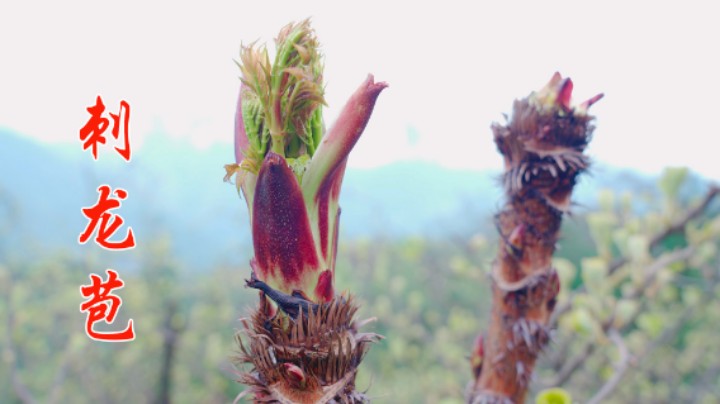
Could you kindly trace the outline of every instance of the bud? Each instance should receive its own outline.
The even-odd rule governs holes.
[[[267,49],[253,44],[242,49],[239,65],[241,72],[241,85],[236,115],[235,134],[236,163],[226,166],[226,180],[234,176],[238,187],[245,198],[250,215],[255,254],[253,269],[257,278],[273,289],[288,295],[299,293],[317,303],[326,303],[334,297],[333,283],[340,210],[338,201],[348,155],[364,130],[379,94],[387,85],[383,83],[375,83],[372,76],[368,77],[351,97],[341,112],[334,126],[323,137],[322,107],[325,103],[322,78],[323,68],[318,42],[308,20],[296,24],[291,24],[283,28],[276,40],[277,54],[271,64]]]
[[[484,338],[483,334],[479,334],[475,340],[470,359],[471,365],[471,369],[476,380],[479,377],[482,370],[483,361],[484,355]]]
[[[568,78],[563,78],[559,73],[555,73],[549,82],[541,89],[532,93],[524,99],[515,101],[512,116],[507,125],[493,124],[496,145],[505,159],[505,185],[510,195],[517,195],[530,188],[540,191],[547,203],[554,208],[562,212],[568,211],[570,206],[570,195],[577,175],[588,167],[590,161],[583,153],[594,129],[591,123],[594,118],[588,115],[588,108],[603,96],[600,94],[574,107],[571,101],[573,82]]]

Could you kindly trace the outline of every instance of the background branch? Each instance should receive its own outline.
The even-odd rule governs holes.
[[[696,218],[706,211],[710,204],[720,192],[720,186],[716,185],[712,185],[701,201],[693,208],[688,209],[683,215],[652,237],[649,244],[651,249],[655,248],[669,236],[676,233],[682,229],[692,220]],[[586,291],[585,285],[581,285],[566,301],[558,305],[551,318],[551,327],[556,328],[559,317],[568,312],[572,307],[573,296]],[[623,256],[612,262],[608,270],[608,276],[613,274],[621,267],[629,262],[629,257]]]
[[[645,272],[645,276],[641,285],[632,290],[629,295],[632,298],[638,298],[650,287],[658,272],[664,268],[677,262],[684,261],[692,257],[695,251],[695,246],[689,246],[682,249],[672,251],[659,257],[646,268]],[[561,386],[567,382],[575,372],[582,368],[587,359],[595,352],[596,342],[591,340],[586,342],[580,352],[566,361],[561,361],[562,366],[560,371],[552,381],[544,383],[547,387]],[[621,332],[627,329],[630,325],[634,324],[636,319],[643,311],[640,306],[619,330],[611,327],[614,319],[614,314],[609,317],[602,325],[602,331],[608,333],[617,331]]]
[[[23,382],[20,376],[18,366],[18,352],[15,346],[13,335],[15,327],[15,313],[12,304],[12,281],[10,278],[8,281],[6,297],[6,305],[8,313],[6,327],[6,337],[7,341],[6,348],[6,356],[10,358],[9,363],[11,384],[15,393],[20,401],[25,404],[33,404],[37,402],[28,388]]]
[[[602,387],[588,402],[588,404],[595,404],[599,403],[612,393],[618,385],[627,369],[631,357],[628,349],[618,331],[612,328],[608,333],[609,338],[616,346],[620,356],[615,367],[615,371],[612,376]]]

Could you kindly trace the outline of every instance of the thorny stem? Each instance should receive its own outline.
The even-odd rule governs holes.
[[[482,369],[474,369],[476,377],[468,398],[469,403],[523,403],[537,358],[549,339],[548,325],[560,287],[558,275],[551,263],[560,228],[562,215],[570,207],[570,198],[577,176],[588,167],[588,159],[583,153],[594,128],[591,123],[593,118],[587,114],[587,107],[602,96],[597,96],[576,108],[570,106],[571,81],[556,73],[545,88],[514,104],[512,119],[505,125],[492,125],[496,144],[505,161],[504,183],[506,190],[506,204],[496,218],[496,224],[501,240],[496,259],[491,272],[493,303],[490,325],[481,347],[484,356]]]

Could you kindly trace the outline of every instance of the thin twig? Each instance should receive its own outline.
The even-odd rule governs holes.
[[[672,234],[679,232],[686,226],[689,221],[694,219],[702,214],[708,207],[713,200],[720,192],[720,185],[712,185],[703,199],[696,207],[687,211],[685,215],[675,221],[662,232],[655,235],[650,241],[650,249],[657,247],[665,238]]]
[[[642,295],[652,284],[659,271],[676,262],[684,261],[692,257],[695,251],[695,246],[689,246],[682,249],[673,251],[657,258],[654,262],[649,265],[645,271],[645,277],[641,285],[634,289],[629,296],[632,298],[636,298]],[[567,382],[570,378],[585,362],[595,351],[595,345],[593,341],[588,341],[583,347],[580,352],[569,360],[565,362],[557,376],[549,383],[545,384],[549,386],[560,386]],[[618,331],[622,331],[635,322],[638,316],[642,313],[642,309],[637,309],[633,315]],[[604,332],[608,332],[611,328],[614,316],[612,314],[609,319],[602,324],[602,328]]]
[[[641,285],[633,290],[629,295],[629,298],[633,299],[640,296],[651,286],[659,271],[677,262],[684,261],[690,259],[697,249],[693,246],[688,246],[682,249],[674,250],[667,254],[661,256],[646,268],[645,272],[645,276]]]
[[[587,341],[578,355],[576,355],[564,363],[554,380],[544,384],[548,386],[556,387],[561,386],[568,381],[573,374],[578,370],[593,353],[596,346],[592,341]]]
[[[712,201],[720,192],[720,186],[716,185],[712,185],[700,203],[693,208],[686,211],[684,215],[673,222],[667,227],[652,237],[649,243],[649,249],[652,250],[656,248],[661,242],[669,236],[678,232],[685,228],[688,222],[694,219],[703,213]],[[625,256],[620,258],[611,264],[607,275],[611,275],[630,260]]]
[[[609,338],[617,347],[620,356],[616,365],[614,374],[588,402],[588,404],[596,404],[601,402],[615,390],[628,367],[631,356],[628,349],[618,331],[614,329],[611,329],[608,334]]]

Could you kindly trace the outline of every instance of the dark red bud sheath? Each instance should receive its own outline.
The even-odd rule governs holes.
[[[364,130],[369,120],[378,96],[388,85],[383,82],[375,83],[373,75],[369,75],[366,79],[346,103],[337,120],[328,132],[327,136],[323,138],[320,146],[319,153],[324,148],[329,151],[322,151],[335,157],[328,163],[333,165],[331,170],[337,167],[342,160],[346,158]]]
[[[337,249],[336,241],[339,222],[339,209],[338,202],[347,159],[336,169],[323,181],[314,201],[317,206],[318,211],[318,226],[320,239],[321,253],[324,259],[328,260],[332,270],[334,270],[334,262]],[[333,246],[329,246],[329,237],[333,237]],[[328,250],[332,255],[328,257]],[[336,209],[336,212],[331,212],[332,209]]]
[[[371,116],[377,97],[388,85],[383,82],[375,83],[371,74],[367,78],[349,99],[335,122],[323,139],[303,179],[303,187],[307,193],[317,191],[322,181],[329,177],[330,173],[339,167],[346,158],[365,128]]]
[[[313,284],[312,273],[318,272],[318,259],[301,190],[295,176],[283,157],[271,152],[265,157],[258,176],[253,205],[252,232],[257,266],[257,277],[275,289],[290,294],[294,289],[305,290],[308,283]]]
[[[333,272],[330,270],[324,270],[320,275],[315,289],[315,293],[316,301],[321,303],[330,301],[334,298],[333,277]]]
[[[338,200],[348,155],[364,130],[371,115],[378,96],[388,85],[383,82],[375,83],[372,75],[369,75],[346,103],[337,120],[320,144],[303,177],[302,184],[305,199],[312,216],[317,218],[320,251],[324,260],[329,264],[329,269],[334,271],[334,264],[337,247],[336,243],[339,214]]]

